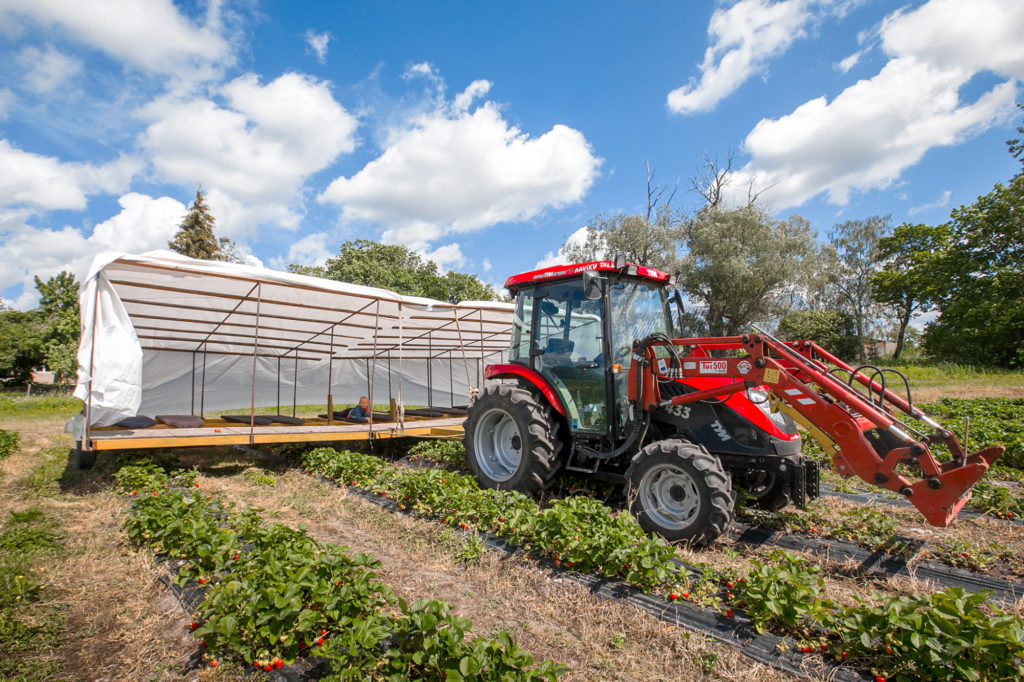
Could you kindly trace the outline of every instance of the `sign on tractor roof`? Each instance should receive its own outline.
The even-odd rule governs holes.
[[[667,273],[651,268],[627,262],[622,268],[616,267],[612,260],[600,260],[579,264],[559,265],[523,273],[509,277],[505,284],[506,288],[511,289],[527,284],[543,281],[563,279],[579,275],[587,271],[612,271],[648,279],[660,283],[668,283],[670,277]]]

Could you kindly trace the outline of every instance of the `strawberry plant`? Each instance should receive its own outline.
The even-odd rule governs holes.
[[[533,657],[515,646],[507,635],[463,642],[471,623],[451,616],[444,602],[424,602],[409,609],[375,576],[380,563],[365,554],[349,555],[346,548],[314,540],[304,530],[264,522],[256,510],[237,513],[218,499],[203,496],[199,491],[165,487],[172,479],[153,469],[127,467],[120,484],[154,488],[152,494],[136,498],[124,526],[132,542],[150,544],[159,552],[184,560],[179,581],[190,575],[209,589],[192,625],[193,634],[209,651],[227,654],[269,672],[313,649],[330,663],[328,671],[343,679],[362,680],[395,679],[554,680],[564,667],[545,661],[533,670]],[[350,463],[366,476],[371,467],[353,459]],[[210,658],[210,667],[220,664],[219,658]],[[352,467],[343,473],[357,475]]]
[[[929,596],[883,596],[876,594],[854,606],[842,609],[836,620],[842,650],[853,656],[867,659],[872,667],[902,682],[914,680],[1000,680],[1021,679],[1024,674],[1024,628],[1020,620],[985,604],[989,592],[970,594],[959,588],[951,588]]]
[[[1000,461],[1001,465],[1020,469],[1024,468],[1024,398],[990,398],[958,399],[948,398],[919,406],[927,413],[962,436],[965,418],[970,417],[970,449],[974,450],[993,445],[1002,445],[1006,447],[1006,451]]]
[[[415,444],[408,450],[408,454],[414,459],[421,459],[430,462],[462,467],[464,463],[465,450],[460,440],[424,440]]]
[[[762,633],[771,628],[807,637],[828,622],[829,614],[834,605],[823,597],[824,582],[820,569],[801,557],[781,550],[773,550],[765,554],[767,561],[751,559],[752,569],[734,588],[738,599],[752,620],[756,630]]]
[[[993,547],[996,551],[988,550],[973,542],[956,538],[952,538],[931,547],[931,551],[941,560],[954,566],[963,567],[978,571],[983,570],[990,564],[999,558],[998,548]]]

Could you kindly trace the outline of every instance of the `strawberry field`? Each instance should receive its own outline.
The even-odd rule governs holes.
[[[927,527],[914,510],[868,486],[825,476],[827,494],[804,509],[771,513],[739,505],[736,526],[712,547],[695,551],[644,533],[624,508],[620,488],[566,476],[541,499],[481,488],[462,469],[462,445],[449,441],[402,443],[374,453],[320,447],[273,454],[231,449],[146,452],[104,458],[88,473],[72,469],[54,418],[27,410],[0,432],[2,511],[0,522],[0,677],[7,679],[250,679],[523,679],[761,679],[1004,680],[1024,677],[1024,535],[1020,464],[1021,399],[982,399],[933,402],[924,408],[962,435],[967,416],[972,450],[994,442],[1008,445],[1007,465],[977,487],[970,513],[945,530]]]

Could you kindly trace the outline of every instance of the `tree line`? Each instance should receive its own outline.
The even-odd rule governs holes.
[[[927,358],[973,365],[1024,367],[1024,173],[1020,172],[973,203],[953,210],[947,223],[936,225],[905,223],[893,226],[890,216],[875,216],[836,223],[821,242],[806,220],[797,215],[775,220],[758,203],[760,193],[748,188],[746,205],[726,206],[725,198],[733,177],[730,158],[723,166],[705,156],[701,170],[689,182],[705,203],[690,215],[671,206],[675,192],[656,184],[648,165],[646,210],[638,214],[596,215],[586,226],[584,239],[567,238],[560,250],[569,261],[578,262],[624,254],[631,261],[678,273],[678,285],[692,304],[680,323],[687,336],[741,334],[755,324],[776,330],[784,339],[811,338],[843,358],[864,357],[869,340],[894,340],[892,359],[898,360],[912,339]],[[1020,136],[1008,142],[1011,154],[1024,164],[1024,126],[1020,126]],[[934,315],[919,335],[910,322],[926,312]]]
[[[658,185],[648,164],[646,209],[640,214],[597,215],[587,224],[585,240],[566,240],[561,251],[569,261],[580,262],[622,254],[632,261],[679,274],[678,285],[692,304],[680,322],[687,335],[731,335],[745,332],[755,323],[774,329],[785,338],[810,338],[844,358],[862,355],[868,338],[893,338],[897,360],[912,339],[929,358],[972,365],[1024,368],[1024,124],[1007,144],[1011,155],[1023,165],[1014,176],[968,206],[953,209],[948,221],[939,225],[904,223],[893,226],[888,215],[836,223],[821,242],[806,220],[797,215],[774,220],[758,202],[761,193],[748,186],[746,205],[728,207],[724,201],[733,178],[731,157],[722,165],[706,155],[700,170],[689,181],[705,203],[690,215],[671,207],[676,190]],[[34,278],[40,305],[29,311],[12,310],[0,299],[0,378],[6,383],[25,383],[33,369],[45,366],[65,381],[74,378],[79,337],[78,283],[72,273],[63,271],[45,281]],[[289,265],[288,271],[451,302],[496,299],[502,296],[474,274],[439,270],[436,264],[406,247],[358,239],[342,243],[338,254],[321,266]],[[216,235],[215,222],[201,187],[168,246],[180,254],[201,259],[243,262],[240,249],[230,240]],[[934,316],[919,335],[910,323],[924,312]]]

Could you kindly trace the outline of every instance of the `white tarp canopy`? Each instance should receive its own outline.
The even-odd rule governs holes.
[[[79,293],[82,328],[76,396],[87,403],[92,426],[108,425],[135,414],[191,414],[243,408],[325,403],[329,391],[339,404],[354,403],[359,396],[394,397],[407,404],[465,404],[471,388],[480,386],[483,363],[499,361],[508,348],[513,305],[499,302],[465,302],[454,304],[398,294],[390,291],[232,263],[190,259],[171,252],[160,251],[137,255],[107,253],[97,256]]]

